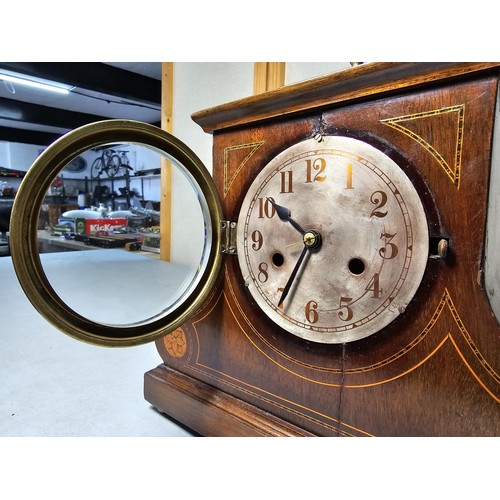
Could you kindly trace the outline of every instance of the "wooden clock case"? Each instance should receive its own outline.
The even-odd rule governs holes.
[[[280,329],[261,312],[244,285],[236,255],[226,255],[220,280],[211,296],[186,324],[156,343],[164,363],[145,374],[145,398],[155,407],[201,434],[209,436],[272,436],[295,435],[343,436],[500,436],[500,328],[486,295],[483,276],[488,193],[499,67],[489,63],[372,63],[196,113],[192,118],[207,132],[213,133],[213,174],[227,221],[237,221],[243,198],[257,172],[278,153],[297,142],[321,133],[354,137],[375,146],[396,161],[418,189],[427,215],[431,240],[429,262],[420,287],[407,309],[390,325],[368,338],[342,345],[325,345],[303,340]],[[449,247],[446,255],[436,249],[442,239]]]

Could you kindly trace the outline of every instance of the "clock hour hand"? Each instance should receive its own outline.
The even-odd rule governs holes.
[[[275,209],[278,216],[282,221],[289,222],[297,230],[303,235],[307,232],[295,221],[291,217],[291,211],[287,208],[277,204],[270,198],[266,198],[272,205]]]

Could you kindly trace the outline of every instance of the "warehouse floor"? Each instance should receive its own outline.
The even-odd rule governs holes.
[[[100,348],[76,341],[55,329],[41,317],[26,298],[18,283],[10,257],[2,256],[0,263],[0,437],[76,436],[81,437],[122,436],[161,436],[165,437],[182,436],[193,436],[192,432],[155,410],[143,397],[143,378],[145,372],[157,366],[162,361],[153,344],[123,349]]]

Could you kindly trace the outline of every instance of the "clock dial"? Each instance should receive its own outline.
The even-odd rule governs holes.
[[[369,144],[348,137],[325,136],[299,142],[275,157],[262,169],[247,192],[239,215],[237,248],[241,270],[245,283],[256,302],[269,318],[289,332],[307,340],[324,343],[343,343],[367,337],[386,326],[405,310],[421,282],[428,258],[428,230],[426,216],[418,194],[403,170],[389,157]]]

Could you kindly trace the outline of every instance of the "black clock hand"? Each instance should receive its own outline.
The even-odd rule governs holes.
[[[304,247],[300,256],[285,286],[278,304],[278,308],[283,303],[290,290],[291,286],[304,259],[308,250],[319,247],[321,243],[321,235],[316,231],[312,230],[304,233],[303,238]]]
[[[272,204],[275,209],[278,216],[282,221],[289,222],[297,230],[303,235],[307,232],[295,221],[291,217],[291,213],[289,209],[280,205],[276,204],[270,197],[266,199]]]
[[[300,256],[287,282],[285,286],[278,304],[279,308],[283,302],[288,294],[292,284],[302,263],[309,248],[309,247],[305,245]]]

